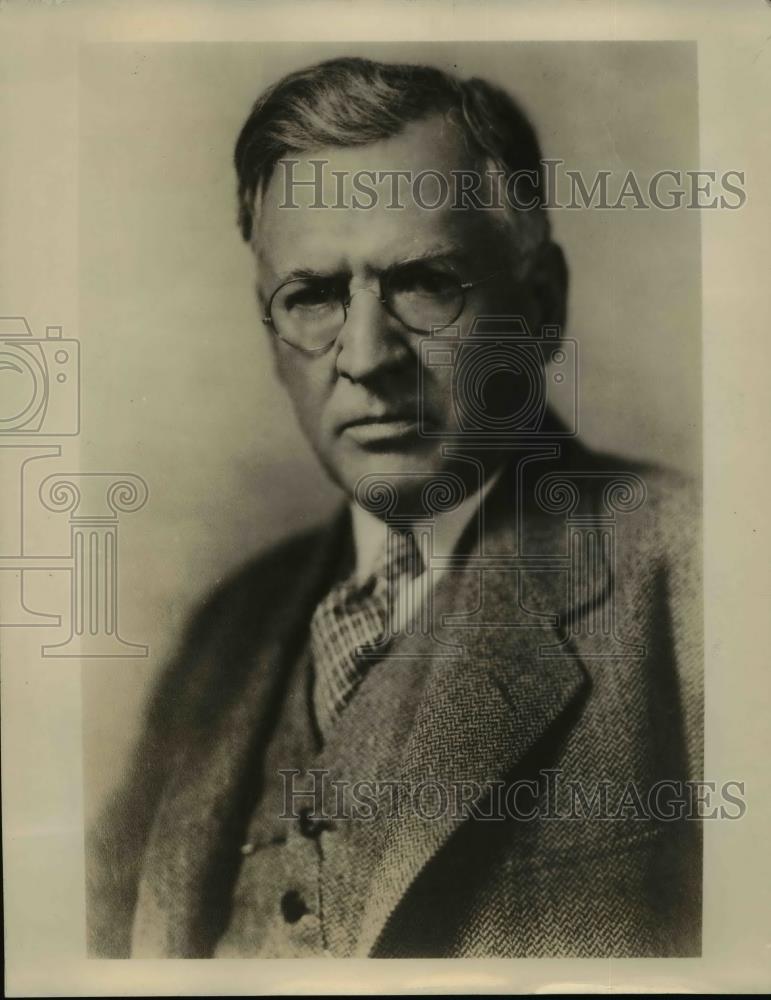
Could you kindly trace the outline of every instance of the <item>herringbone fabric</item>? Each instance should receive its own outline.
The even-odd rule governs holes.
[[[424,571],[424,564],[412,532],[389,530],[380,568],[363,583],[352,577],[335,586],[315,610],[310,627],[311,647],[315,673],[313,700],[317,723],[322,734],[326,737],[353,696],[368,667],[385,649],[387,629],[399,588],[403,583],[413,580]]]
[[[482,536],[462,539],[457,563],[432,593],[428,632],[396,632],[381,660],[372,664],[319,756],[295,743],[290,718],[302,717],[310,694],[300,672],[312,614],[351,555],[350,518],[345,510],[330,528],[289,539],[249,564],[218,589],[194,620],[186,641],[159,681],[130,770],[87,839],[89,954],[120,957],[211,957],[229,927],[223,954],[291,956],[319,933],[317,952],[343,957],[692,957],[701,954],[701,825],[687,818],[662,821],[614,811],[628,788],[637,789],[644,803],[664,783],[702,780],[702,673],[699,491],[676,474],[594,453],[567,442],[558,458],[515,459],[485,504]],[[646,482],[646,503],[616,517],[613,574],[598,573],[591,598],[576,595],[551,562],[566,555],[566,519],[536,503],[536,485],[555,469],[589,484],[585,509],[607,524],[606,473],[632,470]],[[406,790],[407,809],[379,809],[374,820],[336,819],[314,838],[292,819],[285,844],[274,838],[277,811],[270,787],[284,788],[277,767],[305,769],[316,776],[330,802],[319,812],[335,817],[339,787],[357,794],[357,781]],[[519,786],[540,788],[537,816],[485,820],[495,795]],[[607,786],[612,821],[571,807],[564,794],[578,788],[588,801]],[[430,821],[412,805],[411,790],[438,789],[449,795],[448,807]],[[589,609],[609,609],[613,598],[613,635],[578,627]],[[479,811],[465,818],[454,807],[468,787],[480,788]],[[284,893],[305,903],[308,913],[285,912]],[[500,572],[498,560],[514,552],[524,565]],[[255,841],[255,854],[241,853],[247,841]],[[271,860],[287,850],[277,873]],[[494,562],[480,569],[479,552]]]

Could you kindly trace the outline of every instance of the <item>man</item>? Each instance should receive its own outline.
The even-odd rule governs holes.
[[[697,955],[700,948],[700,837],[686,783],[701,776],[701,723],[697,497],[676,475],[591,453],[546,405],[563,384],[571,344],[554,339],[565,318],[567,271],[541,202],[540,153],[532,128],[510,98],[479,79],[463,82],[432,68],[337,59],[289,76],[258,99],[235,147],[242,233],[256,257],[258,302],[279,374],[319,460],[349,499],[335,522],[291,539],[246,565],[208,600],[156,690],[131,772],[89,842],[89,925],[95,954],[147,957]]]

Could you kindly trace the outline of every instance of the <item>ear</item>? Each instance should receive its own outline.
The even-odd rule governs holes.
[[[259,325],[268,341],[274,370],[279,379],[283,382],[283,378],[281,368],[279,354],[279,349],[280,345],[271,325],[264,322],[267,312],[267,302],[258,280],[255,286],[255,299]]]
[[[558,326],[564,334],[567,317],[567,302],[569,278],[567,265],[561,246],[549,240],[537,250],[531,266],[528,282],[536,312],[530,331],[539,336],[544,326]]]
[[[266,336],[269,340],[269,345],[272,361],[274,374],[282,385],[286,385],[286,356],[285,358],[286,347],[275,334],[272,327],[266,323],[263,327]]]

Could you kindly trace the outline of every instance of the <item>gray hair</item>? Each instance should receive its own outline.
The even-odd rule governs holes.
[[[549,238],[549,225],[544,203],[541,151],[533,126],[509,94],[479,78],[464,80],[436,68],[424,65],[390,64],[349,57],[329,60],[287,75],[269,88],[257,99],[237,139],[234,158],[238,178],[239,226],[245,241],[252,239],[257,201],[267,186],[276,164],[284,157],[320,147],[348,147],[364,145],[400,134],[406,125],[439,113],[451,116],[460,127],[468,146],[490,170],[516,176],[517,205],[533,205],[532,210],[512,209],[505,214],[513,222],[518,252],[525,257]]]

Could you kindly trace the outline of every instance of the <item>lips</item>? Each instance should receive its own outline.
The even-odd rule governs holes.
[[[371,414],[349,419],[340,425],[340,431],[363,445],[375,445],[417,436],[418,424],[414,410],[410,411],[388,411],[376,414]]]

